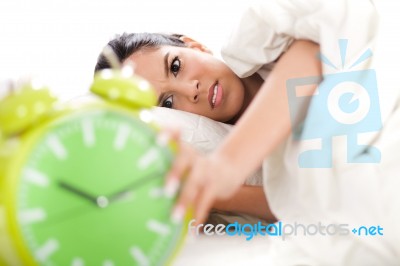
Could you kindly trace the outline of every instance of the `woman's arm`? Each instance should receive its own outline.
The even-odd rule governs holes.
[[[196,222],[204,221],[213,202],[217,199],[228,199],[237,192],[244,180],[261,165],[263,160],[290,134],[291,126],[286,85],[286,81],[291,78],[296,78],[321,75],[321,65],[315,54],[319,51],[319,46],[308,41],[295,41],[288,50],[281,57],[253,101],[224,142],[212,153],[206,156],[186,156],[191,153],[181,152],[175,161],[168,177],[168,182],[181,177],[186,173],[190,173],[186,176],[185,183],[173,213],[173,219],[181,219],[188,204],[194,204]],[[314,86],[307,95],[312,95],[316,87]]]
[[[231,165],[237,165],[236,170],[240,170],[240,176],[243,177],[261,165],[262,161],[284,140],[288,137],[291,132],[291,123],[286,84],[288,79],[315,76],[321,75],[321,65],[316,55],[320,48],[317,44],[307,41],[295,41],[287,52],[283,54],[268,78],[249,107],[240,119],[232,132],[215,153],[229,160]],[[316,86],[308,87],[307,95],[312,95],[316,87]]]
[[[213,208],[219,210],[237,213],[241,213],[251,215],[262,219],[271,222],[275,222],[276,219],[269,208],[262,186],[248,186],[246,185],[241,187],[237,193],[229,199],[225,200],[218,200],[214,203]]]

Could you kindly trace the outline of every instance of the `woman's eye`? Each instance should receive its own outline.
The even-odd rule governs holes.
[[[163,107],[169,108],[173,108],[173,96],[169,96],[168,98],[163,101],[162,106]]]
[[[181,63],[179,58],[177,57],[175,57],[172,61],[170,68],[170,70],[175,77],[176,77],[180,69]]]

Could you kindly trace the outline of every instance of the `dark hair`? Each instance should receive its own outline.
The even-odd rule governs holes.
[[[131,55],[136,52],[141,50],[145,48],[157,48],[164,45],[168,45],[175,46],[184,47],[187,45],[179,38],[183,35],[175,34],[149,33],[124,33],[121,35],[117,35],[115,38],[108,42],[108,46],[113,50],[119,61],[121,63]],[[97,62],[95,68],[95,73],[100,70],[112,67],[104,55],[101,53],[98,57]]]

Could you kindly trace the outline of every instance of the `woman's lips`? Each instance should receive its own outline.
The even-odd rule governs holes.
[[[218,82],[214,84],[209,88],[208,100],[212,109],[216,108],[221,104],[222,100],[223,92],[222,87]]]

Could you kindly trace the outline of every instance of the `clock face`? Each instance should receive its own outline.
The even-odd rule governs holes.
[[[172,154],[168,147],[161,147],[156,144],[156,132],[139,120],[111,111],[97,110],[68,116],[52,126],[38,140],[29,154],[21,170],[17,194],[17,220],[25,243],[39,265],[71,265],[75,266],[88,265],[145,265],[164,264],[181,235],[182,226],[173,223],[170,219],[170,212],[174,201],[163,196],[164,177],[172,160]]]

